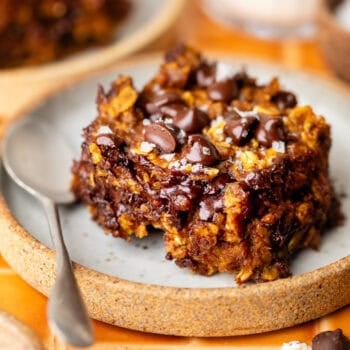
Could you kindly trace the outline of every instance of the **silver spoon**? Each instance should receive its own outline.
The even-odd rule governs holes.
[[[27,120],[16,122],[8,131],[3,142],[3,163],[7,172],[16,183],[40,201],[45,210],[49,224],[51,236],[56,250],[57,261],[56,270],[56,281],[51,291],[48,303],[48,319],[53,332],[65,342],[75,346],[88,346],[92,344],[94,339],[91,323],[74,276],[70,259],[64,242],[57,208],[57,204],[66,204],[74,202],[74,198],[68,189],[70,176],[70,168],[73,156],[71,150],[63,139],[52,134],[56,130],[51,127],[49,132],[42,122],[35,122]]]

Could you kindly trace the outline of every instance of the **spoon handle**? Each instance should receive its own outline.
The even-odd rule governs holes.
[[[91,322],[89,318],[74,275],[71,262],[64,242],[57,206],[53,201],[46,197],[42,197],[41,200],[46,212],[47,217],[49,224],[51,236],[56,250],[57,263],[56,270],[56,280],[54,286],[52,287],[48,303],[48,317],[50,325],[56,335],[69,344],[76,346],[90,346],[93,342],[93,334]]]

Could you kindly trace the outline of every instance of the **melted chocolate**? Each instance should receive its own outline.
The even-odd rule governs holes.
[[[204,136],[199,134],[189,136],[188,141],[183,150],[183,156],[191,163],[198,163],[209,166],[215,164],[219,159],[219,154],[217,150],[213,144]]]
[[[285,137],[283,121],[281,117],[277,116],[269,116],[261,114],[259,116],[259,124],[255,131],[255,137],[259,144],[266,147],[271,147],[274,141],[285,141]]]
[[[229,79],[224,81],[215,82],[208,86],[207,91],[209,98],[214,101],[222,101],[227,103],[231,101],[236,96],[237,92],[236,86],[233,79]]]
[[[144,136],[145,141],[155,144],[160,150],[166,153],[171,153],[175,151],[177,144],[176,135],[173,129],[169,128],[167,124],[161,123],[153,123],[145,127],[145,131]]]

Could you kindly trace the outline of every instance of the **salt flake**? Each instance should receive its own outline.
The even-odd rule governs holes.
[[[235,72],[235,70],[232,65],[226,64],[227,63],[218,62],[216,68],[216,81],[224,81],[230,79],[234,76]]]
[[[143,141],[140,146],[140,151],[144,153],[148,153],[152,151],[156,146],[155,144],[145,141]]]
[[[97,131],[97,135],[106,134],[111,134],[113,133],[111,129],[110,130],[109,126],[103,125],[102,126],[101,125]]]
[[[305,343],[304,343],[297,341],[290,341],[292,342],[285,343],[282,345],[281,350],[311,350],[311,348]]]
[[[280,153],[285,153],[285,142],[281,141],[273,141],[272,144],[272,148],[276,151]]]

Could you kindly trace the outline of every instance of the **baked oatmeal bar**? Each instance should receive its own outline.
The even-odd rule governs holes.
[[[89,46],[99,44],[105,44],[111,41],[116,27],[129,11],[130,5],[129,0],[5,0],[0,0],[0,68],[5,68],[37,64],[53,60]]]
[[[163,231],[167,259],[174,259],[177,265],[205,275],[221,272],[235,273],[236,282],[273,280],[290,275],[289,260],[294,251],[307,247],[318,248],[321,233],[328,227],[338,223],[341,217],[328,172],[328,159],[331,143],[329,126],[323,117],[316,116],[309,106],[297,106],[296,95],[282,89],[277,78],[262,86],[244,71],[235,71],[227,64],[208,61],[192,48],[182,45],[166,53],[165,58],[154,78],[140,91],[136,90],[130,77],[121,75],[112,84],[107,93],[100,86],[97,98],[98,116],[84,131],[81,160],[74,162],[72,188],[76,196],[88,206],[94,219],[110,234],[127,239],[132,235],[142,238],[155,229]]]

